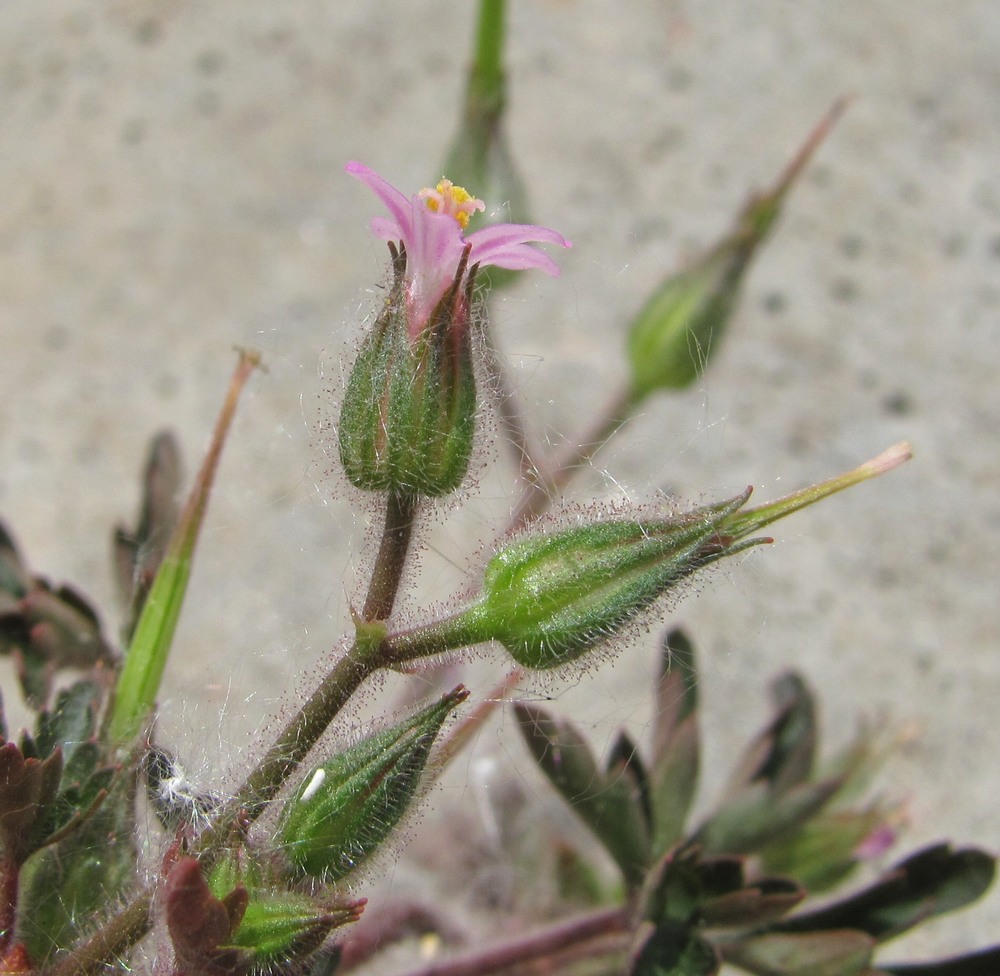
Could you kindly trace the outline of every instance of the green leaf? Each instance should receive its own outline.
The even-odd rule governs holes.
[[[193,557],[221,453],[234,415],[240,392],[260,359],[254,354],[242,350],[223,405],[218,417],[209,449],[144,604],[133,634],[117,684],[108,723],[108,738],[117,745],[128,745],[137,735],[148,718],[157,696],[183,603],[192,567]]]
[[[586,740],[570,722],[555,717],[537,706],[519,703],[514,708],[519,728],[532,756],[542,771],[602,843],[620,868],[628,885],[634,887],[641,883],[649,857],[649,835],[641,797],[634,788],[631,778],[613,770],[605,774],[599,768]]]
[[[699,861],[701,852],[695,847],[688,847],[661,858],[651,869],[646,876],[640,900],[642,918],[653,922],[661,932],[669,928],[679,931],[687,931],[699,923],[699,910],[704,894],[704,879]],[[742,869],[737,867],[737,877],[730,880],[739,886],[742,880]],[[716,869],[714,881],[717,886],[720,880]]]
[[[724,960],[759,976],[859,976],[868,970],[876,940],[861,932],[848,930],[795,934],[766,934],[720,946]]]
[[[555,849],[554,879],[559,902],[569,904],[593,907],[606,902],[610,896],[601,881],[600,875],[593,865],[585,859],[578,849],[558,838],[554,843]]]
[[[798,832],[760,850],[761,861],[768,873],[792,876],[813,894],[829,889],[849,876],[858,865],[859,859],[855,853],[861,843],[886,822],[888,814],[879,807],[863,810],[835,810],[825,811],[804,824]]]
[[[45,848],[32,857],[22,870],[18,936],[26,945],[33,960],[42,966],[58,949],[64,949],[92,930],[93,920],[102,917],[109,905],[117,904],[134,881],[136,857],[134,845],[133,792],[121,776],[101,806],[72,833],[56,844]]]
[[[939,844],[921,850],[890,869],[879,881],[854,895],[819,910],[794,917],[774,926],[777,931],[794,932],[850,928],[865,932],[881,941],[892,938],[933,916],[958,909],[976,900],[989,888],[995,873],[995,859],[985,852],[970,848],[955,851],[947,844]]]
[[[58,746],[62,747],[67,768],[71,766],[74,753],[82,746],[93,739],[96,729],[96,712],[101,699],[101,691],[95,683],[88,681],[80,681],[58,694],[54,708],[39,715],[35,739],[40,754],[47,755]]]

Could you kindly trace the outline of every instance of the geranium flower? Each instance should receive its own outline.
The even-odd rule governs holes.
[[[571,243],[555,231],[535,225],[495,224],[469,234],[464,233],[471,215],[486,208],[484,203],[447,180],[442,180],[435,189],[426,189],[409,197],[360,162],[350,162],[344,169],[371,189],[383,203],[391,216],[373,218],[371,225],[373,233],[388,242],[401,242],[406,260],[406,297],[410,336],[421,334],[435,308],[460,273],[463,255],[468,251],[466,268],[491,266],[511,270],[537,269],[557,276],[560,270],[550,257],[531,245],[535,243],[550,243],[570,248]]]

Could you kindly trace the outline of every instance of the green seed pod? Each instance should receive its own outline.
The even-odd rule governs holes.
[[[405,291],[406,254],[394,252],[394,281],[389,298],[364,342],[352,370],[344,396],[339,423],[340,458],[351,484],[366,491],[392,491],[407,497],[440,497],[455,490],[466,475],[473,446],[477,400],[470,330],[473,273],[466,277],[464,259],[449,291],[442,297],[425,326],[415,332],[408,316]]]
[[[310,772],[284,809],[279,834],[290,862],[302,872],[334,881],[346,875],[381,845],[407,809],[416,792],[433,743],[448,713],[468,695],[461,685],[446,696],[397,725],[370,736]]]
[[[483,638],[501,642],[521,666],[544,670],[573,660],[619,630],[680,581],[707,564],[747,546],[719,532],[725,521],[747,501],[749,490],[732,500],[661,520],[600,522],[546,535],[531,537],[503,549],[490,561],[485,572],[482,601],[469,610],[465,621]]]
[[[640,402],[656,390],[679,390],[691,384],[705,371],[711,356],[718,350],[737,304],[741,287],[754,254],[767,237],[793,184],[846,105],[843,99],[835,104],[807,139],[781,177],[769,191],[752,196],[741,211],[731,232],[687,269],[664,280],[647,301],[629,329],[628,356],[632,372],[630,395],[633,402]]]

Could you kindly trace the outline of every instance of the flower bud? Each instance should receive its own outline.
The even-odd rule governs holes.
[[[340,457],[349,481],[361,490],[394,491],[400,495],[438,497],[457,489],[466,474],[473,445],[477,399],[470,333],[471,295],[474,272],[466,279],[464,259],[449,290],[440,299],[426,324],[415,336],[411,330],[405,294],[406,251],[394,252],[394,279],[390,294],[354,364],[344,396],[339,429]]]
[[[754,543],[738,543],[719,532],[726,520],[746,502],[750,490],[728,501],[662,520],[613,520],[528,538],[503,549],[486,566],[482,601],[469,611],[478,632],[502,643],[520,665],[533,669],[546,669],[571,661],[616,632],[675,585],[705,565]]]
[[[433,742],[449,712],[468,696],[461,685],[446,696],[397,725],[372,735],[311,771],[283,810],[280,835],[290,862],[302,872],[334,881],[344,876],[380,846],[407,809],[416,792]]]

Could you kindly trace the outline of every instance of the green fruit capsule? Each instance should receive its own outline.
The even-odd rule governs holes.
[[[730,500],[670,518],[638,521],[612,520],[525,539],[501,550],[486,567],[481,601],[468,612],[466,623],[484,639],[498,639],[520,665],[533,669],[551,668],[573,660],[618,631],[679,582],[707,564],[745,547],[748,543],[737,543],[722,530],[726,520],[746,502],[750,490]]]

